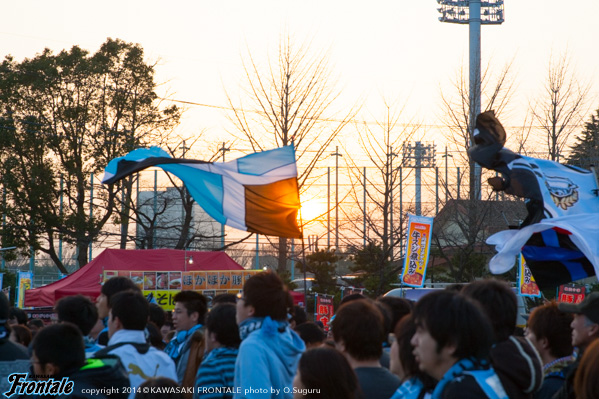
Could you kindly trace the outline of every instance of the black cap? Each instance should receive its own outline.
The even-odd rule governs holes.
[[[594,292],[587,295],[586,296],[583,301],[577,304],[559,303],[558,308],[562,311],[568,313],[581,314],[586,316],[590,320],[594,323],[599,324],[599,292]]]

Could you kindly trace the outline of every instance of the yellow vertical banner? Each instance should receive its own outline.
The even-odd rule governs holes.
[[[17,298],[17,307],[22,308],[24,307],[25,291],[31,289],[33,277],[33,274],[30,272],[20,272],[19,270],[18,275]]]
[[[426,269],[429,257],[433,222],[433,218],[411,215],[409,215],[404,267],[401,278],[401,282],[406,285],[414,287],[423,287],[426,274]]]
[[[540,290],[537,285],[531,272],[526,263],[524,258],[520,253],[519,260],[519,273],[518,290],[518,294],[522,296],[537,297],[541,296]]]

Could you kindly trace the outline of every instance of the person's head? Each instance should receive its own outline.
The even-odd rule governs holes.
[[[304,322],[304,323],[297,325],[294,330],[296,331],[305,344],[307,349],[321,346],[325,340],[326,336],[323,330],[316,324],[312,322]]]
[[[277,274],[270,272],[262,272],[256,274],[247,280],[244,286],[242,296],[237,302],[237,311],[236,318],[238,324],[251,317],[264,317],[269,316],[274,320],[282,321],[287,320],[287,315],[293,304],[291,297],[282,281]]]
[[[33,336],[41,329],[44,327],[44,323],[41,319],[35,318],[28,320],[27,326],[28,326]]]
[[[108,333],[110,338],[118,331],[123,329],[128,330],[138,330],[143,331],[148,321],[149,313],[149,306],[146,298],[136,291],[124,291],[113,295],[111,298],[111,308],[109,312],[108,325]]]
[[[28,327],[19,324],[12,326],[12,330],[10,336],[10,340],[16,343],[18,343],[26,347],[28,347],[32,339],[32,334]]]
[[[186,331],[198,324],[203,324],[207,310],[207,301],[206,297],[199,293],[194,291],[181,291],[174,296],[175,307],[172,316],[173,325],[177,331]]]
[[[215,296],[212,301],[212,306],[216,306],[218,304],[225,303],[229,303],[236,304],[237,298],[236,294],[232,294],[226,293],[224,294],[220,294]]]
[[[236,321],[236,306],[231,303],[221,303],[211,309],[211,311],[207,314],[205,328],[206,326],[207,348],[209,350],[220,346],[237,348],[241,341],[238,328]]]
[[[55,307],[59,322],[69,322],[78,326],[84,336],[88,336],[98,319],[98,312],[96,307],[90,299],[81,295],[62,297],[57,303]]]
[[[390,365],[389,370],[396,375],[403,381],[413,377],[418,377],[426,389],[434,387],[435,383],[434,379],[420,370],[418,363],[413,353],[413,347],[411,343],[412,338],[416,332],[416,327],[412,315],[410,314],[402,318],[397,324],[394,331],[394,335],[395,339],[392,344],[390,354]]]
[[[525,335],[530,340],[537,350],[546,364],[547,357],[556,358],[561,358],[570,355],[573,350],[571,342],[571,329],[570,325],[573,319],[572,315],[559,310],[556,302],[552,301],[533,309],[528,319],[528,324]]]
[[[305,311],[303,307],[301,306],[296,305],[293,307],[293,311],[292,316],[290,320],[290,324],[292,328],[296,328],[295,327],[304,323],[307,321],[307,316]]]
[[[495,335],[496,342],[501,342],[507,340],[515,331],[517,319],[517,298],[514,292],[506,282],[493,279],[486,279],[473,282],[463,287],[461,293],[466,296],[472,298],[477,301],[491,322]]]
[[[154,323],[159,330],[164,324],[166,320],[166,312],[158,304],[154,303],[150,303],[149,306],[149,318],[150,322]]]
[[[96,300],[96,304],[98,311],[98,316],[102,319],[108,316],[111,305],[111,297],[116,293],[128,290],[133,290],[142,293],[139,288],[130,278],[121,276],[111,278],[104,283],[101,288],[101,293]]]
[[[160,350],[163,350],[167,344],[164,343],[162,334],[159,328],[152,322],[148,321],[145,328],[147,332],[147,337],[150,345]]]
[[[81,368],[85,362],[85,348],[82,334],[78,327],[73,324],[64,322],[47,326],[38,332],[35,337],[32,344],[32,362],[34,374],[38,375],[59,376],[71,370]]]
[[[358,293],[353,293],[355,294],[350,294],[345,296],[341,299],[340,306],[345,305],[343,304],[356,300],[364,299],[368,298],[363,295]]]
[[[9,319],[9,323],[12,325],[16,325],[17,324],[26,326],[28,319],[26,312],[23,309],[14,307],[10,309]]]
[[[405,316],[411,313],[414,306],[413,302],[407,299],[393,296],[380,296],[376,301],[387,305],[391,311],[392,318],[391,323],[391,332],[393,331],[399,321]]]
[[[402,381],[419,374],[420,372],[417,362],[412,352],[413,348],[410,342],[416,331],[416,326],[411,315],[406,315],[396,326],[394,332],[395,339],[392,344],[390,354],[390,366],[389,370],[400,378]]]
[[[420,370],[439,380],[451,366],[461,359],[473,357],[479,359],[487,359],[491,347],[493,332],[490,322],[485,315],[473,301],[458,293],[444,290],[430,293],[421,298],[417,303],[414,309],[413,314],[416,330],[411,342],[414,347],[413,352],[419,365]]]
[[[135,396],[135,399],[183,399],[184,397],[179,388],[181,386],[175,381],[165,377],[152,377],[143,382],[139,387]],[[170,388],[158,390],[151,388]]]
[[[293,383],[295,390],[294,399],[305,398],[352,399],[356,397],[356,392],[358,389],[358,380],[353,370],[345,357],[335,349],[326,347],[321,347],[308,350],[301,356]]]
[[[384,327],[385,335],[385,343],[387,340],[387,335],[393,332],[393,316],[391,308],[386,304],[379,301],[374,301],[373,303],[380,311],[383,316]]]
[[[575,304],[560,303],[558,307],[561,311],[573,314],[573,320],[571,324],[572,330],[572,345],[583,350],[591,343],[599,337],[599,292],[594,292],[587,295],[581,303]]]
[[[578,368],[574,377],[574,387],[575,397],[578,399],[594,399],[599,398],[599,370],[599,340],[596,340],[590,344],[583,354]]]
[[[338,349],[345,354],[358,361],[368,361],[378,359],[382,356],[382,345],[386,336],[384,328],[384,318],[377,306],[373,304],[373,300],[363,299],[349,302],[341,306],[336,314],[332,324],[334,340]]]

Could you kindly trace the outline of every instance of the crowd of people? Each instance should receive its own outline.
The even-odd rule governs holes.
[[[216,296],[210,307],[204,295],[193,291],[181,291],[174,296],[175,308],[170,314],[146,299],[136,284],[126,277],[115,277],[105,282],[95,303],[81,295],[61,298],[55,305],[56,323],[45,325],[39,320],[29,320],[21,309],[10,307],[6,296],[0,292],[0,394],[12,398],[55,396],[73,398],[140,398],[231,399],[254,398],[393,399],[461,399],[478,398],[501,399],[599,399],[599,293],[591,293],[579,304],[548,302],[532,310],[523,337],[516,334],[517,298],[506,282],[490,279],[431,292],[415,303],[398,297],[383,297],[373,300],[357,294],[344,297],[326,332],[321,324],[307,320],[304,310],[294,305],[284,283],[276,274],[264,271],[247,280],[240,294]]]

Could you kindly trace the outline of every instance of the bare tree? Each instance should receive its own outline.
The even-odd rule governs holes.
[[[281,40],[276,61],[270,61],[266,69],[262,70],[249,51],[247,58],[243,60],[244,69],[247,80],[246,96],[247,104],[240,100],[238,104],[227,94],[229,104],[233,111],[231,119],[237,129],[237,138],[249,143],[253,151],[257,151],[294,144],[297,152],[297,160],[300,167],[298,182],[301,193],[310,186],[312,172],[330,144],[350,121],[355,112],[354,108],[338,120],[334,115],[327,115],[339,94],[335,89],[326,53],[312,53],[309,44],[295,45],[288,34]],[[282,274],[286,270],[287,238],[278,238],[278,272]]]
[[[590,82],[585,83],[580,81],[571,63],[570,57],[567,51],[556,58],[550,57],[547,75],[544,85],[544,92],[543,96],[536,97],[536,101],[531,106],[531,111],[535,121],[544,135],[550,159],[559,162],[560,155],[568,143],[571,133],[579,128],[590,109],[587,105],[587,100],[591,87]]]
[[[346,211],[347,229],[365,238],[366,246],[360,246],[355,243],[350,244],[356,254],[363,254],[365,250],[372,262],[358,262],[360,268],[367,268],[367,277],[366,286],[377,294],[384,293],[392,279],[396,279],[397,273],[401,268],[399,244],[402,239],[402,215],[396,208],[402,182],[406,180],[408,173],[402,175],[400,168],[404,163],[402,156],[402,145],[413,137],[419,128],[418,124],[408,121],[401,123],[403,107],[399,106],[397,102],[393,103],[383,99],[385,115],[372,126],[366,123],[356,125],[358,144],[364,153],[369,172],[364,173],[364,169],[357,157],[347,156],[351,182],[352,181],[350,194],[355,205],[350,207],[351,211]],[[355,153],[355,149],[346,148],[345,153],[350,154]],[[371,256],[374,250],[379,256]],[[364,193],[366,197],[366,205],[363,200]],[[366,223],[367,234],[363,230]]]
[[[484,226],[486,212],[481,212],[480,200],[476,196],[475,186],[477,177],[475,173],[475,162],[467,158],[467,151],[470,147],[473,140],[471,135],[472,129],[470,124],[474,122],[470,115],[469,86],[467,76],[462,66],[453,82],[454,92],[441,91],[441,97],[443,105],[443,123],[449,132],[447,136],[451,146],[458,150],[454,154],[454,162],[460,164],[467,164],[469,171],[469,200],[460,203],[460,215],[451,215],[458,227],[459,240],[439,236],[439,229],[433,236],[433,242],[437,244],[437,255],[448,260],[454,259],[452,264],[457,268],[451,270],[451,274],[459,279],[465,276],[463,272],[464,267],[472,267],[472,262],[482,262],[485,260],[476,254],[481,242],[481,232]],[[482,109],[485,111],[494,109],[497,116],[505,111],[513,92],[514,86],[514,80],[511,75],[513,59],[503,67],[498,74],[494,77],[490,67],[486,67],[481,76]],[[456,213],[458,208],[454,207],[451,212]],[[522,130],[522,136],[526,135],[526,131]],[[445,202],[444,209],[449,205]],[[450,183],[445,182],[446,188]]]
[[[468,75],[463,65],[459,70],[452,84],[454,91],[440,91],[443,107],[442,122],[450,134],[446,136],[450,140],[452,147],[458,149],[458,156],[462,158],[462,163],[454,158],[454,162],[469,164],[470,186],[470,198],[474,199],[475,192],[474,188],[475,180],[475,163],[468,159],[467,151],[472,142],[471,132],[472,132],[470,112],[470,97]],[[512,96],[515,82],[511,74],[513,60],[504,66],[495,78],[489,64],[484,70],[481,77],[481,91],[484,107],[483,112],[494,109],[496,115],[500,115],[506,108]]]

